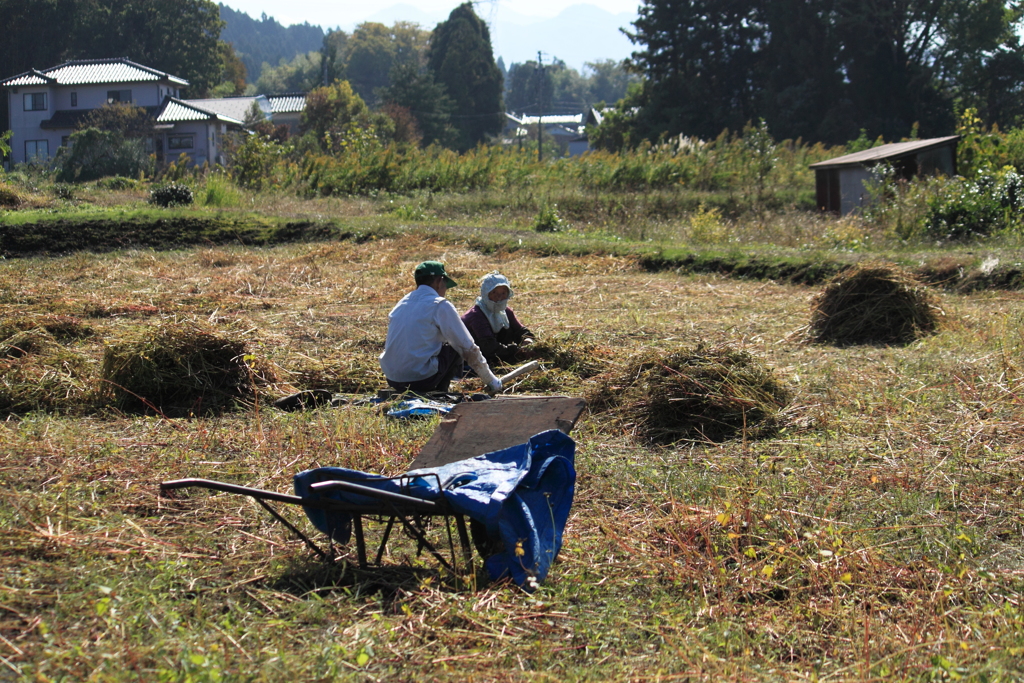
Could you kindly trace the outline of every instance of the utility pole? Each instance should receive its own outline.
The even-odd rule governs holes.
[[[538,51],[538,69],[539,73],[538,84],[538,104],[539,102],[537,135],[538,147],[538,162],[542,162],[542,120],[544,108],[543,95],[545,89],[544,74],[541,51]]]

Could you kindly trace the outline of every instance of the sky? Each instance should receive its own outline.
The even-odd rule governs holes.
[[[257,19],[263,12],[285,25],[306,22],[328,28],[339,27],[347,31],[362,21],[377,14],[392,5],[410,5],[423,14],[442,19],[459,4],[461,0],[379,0],[373,3],[362,0],[291,0],[284,2],[277,0],[221,0],[234,9],[242,11]],[[505,19],[524,17],[548,18],[556,16],[570,6],[580,4],[594,5],[613,14],[626,13],[635,14],[640,0],[483,0],[476,3],[476,11],[484,20],[492,21],[499,16]]]

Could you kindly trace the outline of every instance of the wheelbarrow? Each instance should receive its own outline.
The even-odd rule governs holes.
[[[333,542],[347,546],[354,536],[358,567],[369,567],[364,523],[373,522],[384,524],[372,565],[380,566],[396,526],[417,542],[417,554],[425,551],[454,576],[474,574],[474,546],[492,580],[509,577],[529,591],[544,579],[561,546],[563,530],[571,508],[575,482],[575,444],[568,434],[585,405],[582,400],[562,397],[506,398],[457,405],[445,418],[412,465],[418,468],[390,478],[360,471],[327,467],[300,472],[294,476],[294,495],[192,477],[160,483],[161,496],[186,488],[203,488],[253,498],[321,558],[334,559],[270,505],[276,503],[301,506],[310,522]],[[466,449],[482,450],[482,442],[501,447],[467,458]],[[557,427],[523,437],[522,433],[541,424]],[[440,526],[444,545],[429,537]],[[474,418],[498,414],[505,418],[499,422]],[[502,425],[501,432],[487,435],[487,425]]]

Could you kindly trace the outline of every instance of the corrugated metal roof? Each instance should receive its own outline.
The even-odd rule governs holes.
[[[266,96],[271,106],[271,111],[276,114],[283,113],[296,113],[304,111],[306,103],[306,95],[303,93],[287,93],[289,94],[274,95]]]
[[[231,117],[220,115],[214,112],[205,110],[187,102],[173,98],[167,98],[163,108],[156,118],[157,123],[168,123],[209,120],[213,119],[232,124],[242,125],[242,121]]]
[[[74,60],[40,71],[33,70],[0,82],[0,86],[13,87],[28,85],[56,84],[61,85],[79,85],[167,81],[175,85],[186,86],[190,83],[186,80],[133,62],[124,57],[115,59]]]
[[[946,145],[953,141],[960,140],[958,135],[944,137],[887,144],[859,152],[849,154],[810,165],[811,169],[823,169],[862,165],[871,165],[878,162],[928,150]]]
[[[578,125],[584,122],[584,114],[566,115],[544,115],[540,117],[533,115],[524,115],[520,117],[506,113],[507,118],[522,125],[536,125],[540,119],[545,124]]]

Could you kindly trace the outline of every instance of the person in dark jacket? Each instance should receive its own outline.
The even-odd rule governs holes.
[[[508,302],[513,296],[513,291],[507,278],[496,272],[483,277],[480,294],[476,301],[475,305],[464,314],[461,319],[490,365],[500,362],[511,364],[523,359],[526,347],[534,342],[534,334],[518,320]]]

